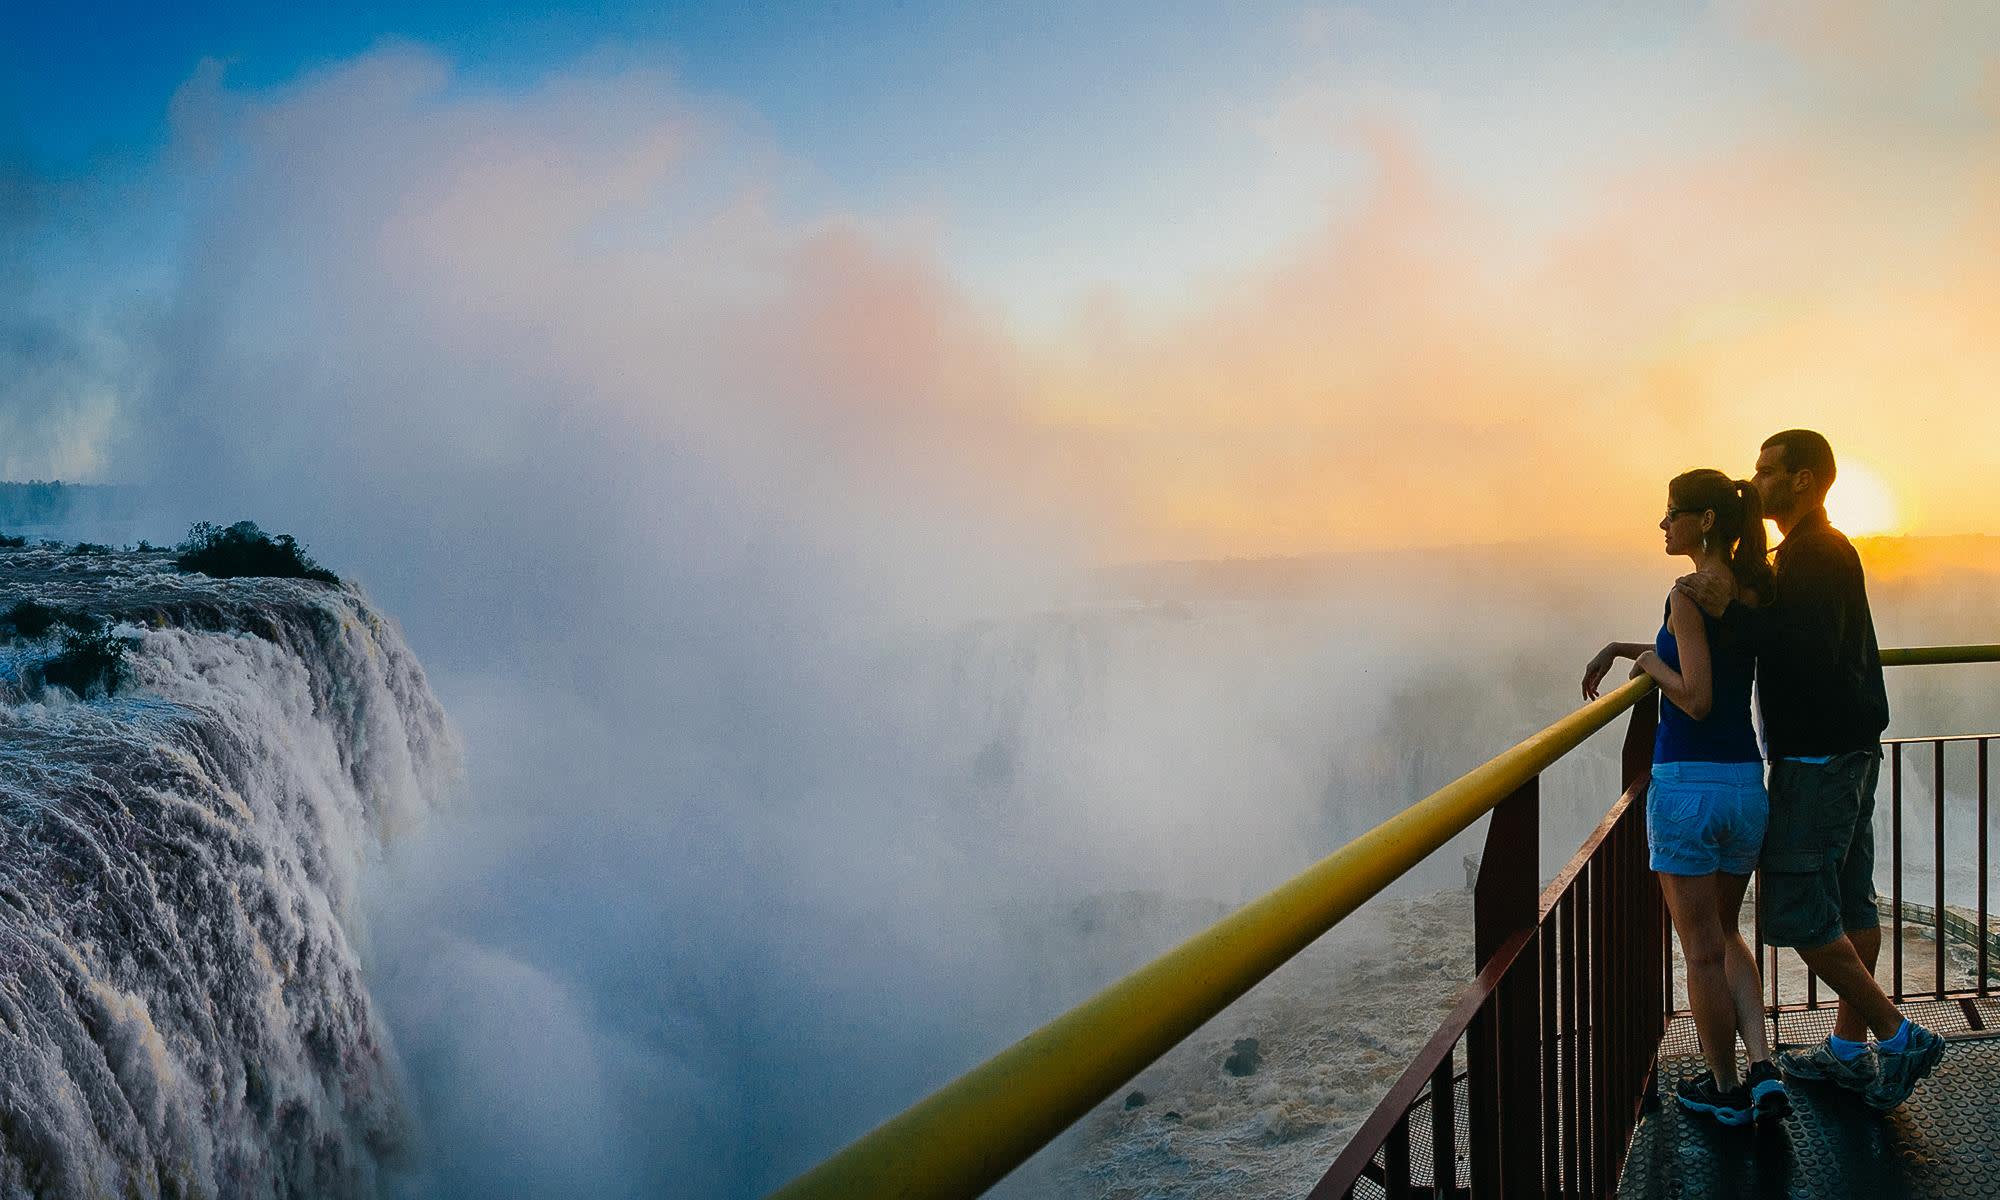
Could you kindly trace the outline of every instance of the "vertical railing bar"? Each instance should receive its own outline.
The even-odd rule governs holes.
[[[1674,985],[1673,950],[1673,934],[1669,918],[1663,910],[1660,916],[1660,929],[1663,991],[1662,1002],[1664,1024],[1665,1014],[1673,1009]]]
[[[1593,1183],[1598,1195],[1609,1191],[1611,1182],[1607,1177],[1611,1155],[1609,1117],[1615,1065],[1610,1038],[1612,1023],[1608,991],[1611,976],[1606,968],[1606,947],[1611,923],[1609,878],[1602,861],[1594,858],[1590,875],[1591,931],[1589,966],[1591,985],[1591,1013],[1593,1124]]]
[[[1412,1192],[1409,1117],[1407,1113],[1393,1127],[1383,1149],[1384,1187],[1389,1200],[1401,1200]]]
[[[1463,1044],[1467,1062],[1466,1116],[1469,1138],[1471,1187],[1475,1194],[1497,1193],[1501,1190],[1500,1155],[1503,1142],[1500,1111],[1504,1089],[1500,1076],[1502,1061],[1499,986],[1488,995],[1468,1029]]]
[[[1616,973],[1615,950],[1619,929],[1618,897],[1619,861],[1616,851],[1615,836],[1607,839],[1599,854],[1596,896],[1599,914],[1592,955],[1594,969],[1607,987],[1620,978]],[[1617,1095],[1621,1062],[1619,1042],[1622,1028],[1615,996],[1601,989],[1598,994],[1601,998],[1598,1044],[1603,1063],[1599,1081],[1607,1098]],[[1609,1169],[1609,1158],[1601,1158],[1600,1172]],[[1600,1132],[1600,1146],[1605,1135]]]
[[[1618,1135],[1625,1123],[1625,1098],[1631,1094],[1629,1086],[1631,1055],[1632,1014],[1631,1006],[1622,993],[1624,983],[1631,979],[1624,952],[1629,934],[1630,872],[1626,869],[1628,861],[1622,848],[1612,864],[1611,888],[1615,927],[1607,941],[1608,976],[1620,982],[1621,994],[1612,1005],[1616,1041],[1614,1087],[1610,1098],[1614,1120],[1609,1128],[1613,1152],[1609,1161],[1614,1185],[1618,1161]]]
[[[1592,960],[1594,907],[1591,892],[1594,864],[1586,862],[1577,880],[1578,894],[1577,927],[1579,942],[1576,964],[1578,973],[1577,1000],[1579,1023],[1577,1034],[1579,1103],[1578,1143],[1582,1157],[1580,1183],[1585,1188],[1595,1188],[1596,1174],[1594,1102],[1599,1082],[1597,1057],[1592,1039],[1598,1015],[1594,1008],[1595,965]]]
[[[1537,934],[1540,975],[1541,1091],[1544,1130],[1542,1165],[1544,1194],[1561,1194],[1559,1059],[1560,1047],[1557,957],[1558,921],[1552,915]]]
[[[1581,1094],[1579,1075],[1579,1004],[1577,936],[1577,899],[1574,882],[1560,902],[1562,946],[1561,967],[1562,971],[1561,1018],[1563,1029],[1562,1056],[1563,1060],[1564,1152],[1568,1185],[1580,1192],[1583,1186],[1579,1102]]]
[[[1467,1096],[1464,1125],[1469,1135],[1472,1188],[1481,1194],[1534,1193],[1540,1189],[1540,1099],[1528,1090],[1536,1077],[1535,1041],[1539,1031],[1537,962],[1540,948],[1533,944],[1538,919],[1539,775],[1530,777],[1492,811],[1475,891],[1475,954],[1482,973],[1507,944],[1517,946],[1515,956],[1497,976],[1472,1020],[1465,1037]]]
[[[1904,997],[1903,977],[1902,882],[1901,850],[1902,846],[1902,775],[1901,766],[1903,743],[1897,742],[1892,747],[1892,838],[1892,979],[1894,1000],[1900,1003]]]
[[[1595,1181],[1594,1100],[1600,1081],[1593,1037],[1597,1013],[1593,1010],[1594,940],[1592,925],[1595,916],[1591,892],[1591,878],[1596,864],[1587,862],[1576,879],[1578,944],[1576,957],[1578,1026],[1577,1035],[1578,1072],[1578,1138],[1581,1168],[1579,1188],[1593,1190]]]
[[[1601,968],[1607,981],[1623,979],[1616,961],[1616,950],[1622,933],[1620,884],[1623,876],[1622,861],[1616,846],[1618,830],[1601,851],[1604,861],[1604,881],[1602,887],[1604,906]],[[1607,1099],[1623,1096],[1623,1068],[1624,1006],[1615,1002],[1616,997],[1608,997],[1604,1015],[1604,1044],[1607,1062],[1605,1074]],[[1606,1157],[1606,1169],[1610,1170],[1610,1156]]]
[[[1621,821],[1621,837],[1615,864],[1615,883],[1618,894],[1616,908],[1618,922],[1616,936],[1611,943],[1611,950],[1617,961],[1612,965],[1613,977],[1623,982],[1634,978],[1629,969],[1625,949],[1630,945],[1631,919],[1630,822]],[[1626,1002],[1615,1004],[1619,1042],[1617,1088],[1614,1098],[1621,1101],[1618,1111],[1622,1128],[1624,1110],[1621,1098],[1630,1095],[1631,1041],[1634,1027],[1632,1006]]]
[[[1980,737],[1977,746],[1977,850],[1978,974],[1977,991],[1982,998],[1988,994],[1989,944],[1988,898],[1988,738]]]
[[[1432,1121],[1432,1158],[1434,1195],[1443,1196],[1454,1194],[1457,1185],[1455,1131],[1455,1082],[1453,1061],[1457,1051],[1455,1047],[1451,1053],[1446,1054],[1432,1078],[1431,1089]]]
[[[1942,1000],[1946,993],[1946,971],[1944,826],[1945,814],[1945,744],[1942,739],[1934,743],[1933,781],[1934,815],[1934,891],[1935,977],[1934,999]]]
[[[1581,1027],[1576,1030],[1576,1081],[1583,1088],[1578,1100],[1578,1114],[1584,1123],[1576,1132],[1576,1142],[1584,1151],[1584,1186],[1594,1195],[1598,1190],[1598,1090],[1604,1086],[1604,1058],[1598,1054],[1598,1023],[1603,1013],[1598,1011],[1598,929],[1598,904],[1596,896],[1596,862],[1591,862],[1575,880],[1579,890],[1576,907],[1576,1017]]]
[[[1753,959],[1770,984],[1770,1007],[1775,1008],[1778,1003],[1776,961],[1777,953],[1775,947],[1766,948],[1762,931],[1763,887],[1763,877],[1760,869],[1754,874],[1757,893],[1756,902],[1753,906],[1753,930],[1754,946]]]

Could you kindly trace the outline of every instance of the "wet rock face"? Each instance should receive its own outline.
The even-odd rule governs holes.
[[[1235,1041],[1230,1053],[1223,1061],[1223,1069],[1232,1076],[1243,1077],[1254,1075],[1262,1064],[1262,1056],[1260,1052],[1258,1038],[1246,1038]]]
[[[217,580],[174,574],[162,554],[92,554],[0,548],[0,613],[22,601],[93,614],[130,642],[131,681],[114,696],[82,701],[23,683],[53,640],[0,636],[0,1198],[370,1196],[408,1144],[392,1059],[356,954],[360,870],[397,826],[416,817],[456,780],[458,744],[402,637],[352,589],[291,580]]]

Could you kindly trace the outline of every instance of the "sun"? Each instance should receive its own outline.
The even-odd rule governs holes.
[[[1838,466],[1835,482],[1827,494],[1826,507],[1830,523],[1849,536],[1870,536],[1896,533],[1899,527],[1897,506],[1893,495],[1880,476],[1863,464],[1842,461]]]

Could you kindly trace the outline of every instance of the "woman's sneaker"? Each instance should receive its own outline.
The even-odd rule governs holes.
[[[1908,1022],[1906,1047],[1902,1052],[1881,1051],[1879,1076],[1864,1093],[1864,1098],[1870,1106],[1882,1111],[1893,1109],[1907,1099],[1920,1079],[1930,1074],[1944,1053],[1945,1041],[1940,1035],[1912,1022]]]
[[[1744,1082],[1751,1095],[1753,1115],[1755,1120],[1779,1119],[1789,1114],[1792,1106],[1784,1080],[1775,1065],[1768,1060],[1752,1064]]]
[[[1676,1086],[1677,1099],[1681,1107],[1710,1116],[1724,1125],[1740,1127],[1752,1119],[1752,1102],[1749,1090],[1740,1085],[1726,1091],[1719,1088],[1711,1072],[1705,1072],[1699,1076],[1682,1079]]]
[[[1874,1046],[1869,1046],[1852,1059],[1844,1059],[1833,1052],[1828,1042],[1823,1040],[1810,1046],[1783,1051],[1777,1055],[1777,1062],[1785,1078],[1792,1081],[1830,1082],[1854,1092],[1865,1092],[1875,1084],[1878,1073],[1878,1059]]]

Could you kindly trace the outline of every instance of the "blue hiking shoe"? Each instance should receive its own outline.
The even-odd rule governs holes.
[[[1943,1037],[1913,1022],[1906,1022],[1907,1041],[1903,1051],[1894,1052],[1877,1045],[1880,1067],[1876,1081],[1864,1091],[1863,1098],[1872,1107],[1880,1111],[1887,1111],[1903,1103],[1914,1089],[1918,1081],[1932,1073],[1944,1053],[1945,1043]]]
[[[1878,1074],[1878,1057],[1872,1044],[1852,1059],[1844,1059],[1833,1052],[1828,1042],[1824,1040],[1811,1045],[1782,1051],[1777,1055],[1777,1063],[1787,1081],[1830,1082],[1853,1092],[1864,1093],[1875,1084]]]
[[[1705,1072],[1699,1076],[1682,1079],[1676,1086],[1676,1097],[1682,1108],[1711,1117],[1725,1126],[1743,1126],[1752,1120],[1752,1102],[1750,1092],[1742,1085],[1725,1091],[1717,1086],[1712,1072]]]
[[[1751,1095],[1753,1116],[1756,1121],[1781,1119],[1791,1112],[1792,1106],[1785,1081],[1775,1065],[1769,1060],[1751,1064],[1744,1082]]]

